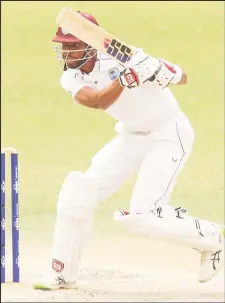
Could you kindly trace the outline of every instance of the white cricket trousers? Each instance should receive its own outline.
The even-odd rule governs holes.
[[[126,132],[120,133],[110,142],[103,147],[92,159],[91,165],[86,174],[94,183],[98,190],[98,201],[101,202],[116,192],[132,174],[137,173],[137,179],[132,193],[129,212],[134,213],[142,213],[160,206],[163,206],[169,202],[171,194],[174,188],[177,178],[183,167],[192,149],[194,138],[194,132],[190,123],[183,113],[177,119],[169,123],[163,127],[148,134],[137,134]]]

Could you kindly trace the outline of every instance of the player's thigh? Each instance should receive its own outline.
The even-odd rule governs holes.
[[[119,189],[128,178],[138,170],[140,166],[146,152],[145,144],[141,144],[144,141],[131,135],[122,134],[124,135],[118,135],[110,142],[103,147],[92,159],[91,165],[86,173],[86,175],[96,186],[99,190],[99,199],[102,200],[113,194],[117,189]]]
[[[146,155],[138,172],[137,179],[132,195],[130,205],[130,212],[144,212],[159,206],[163,206],[169,202],[171,194],[175,186],[177,179],[185,164],[191,152],[194,138],[192,127],[185,123],[175,123],[172,129],[169,128],[167,138],[162,134],[156,139],[152,149]]]

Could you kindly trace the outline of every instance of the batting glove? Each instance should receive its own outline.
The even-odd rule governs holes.
[[[159,62],[160,64],[158,68],[153,75],[153,76],[148,79],[151,83],[153,87],[158,88],[164,89],[166,87],[170,84],[176,84],[180,82],[181,78],[183,73],[181,68],[177,65],[171,63],[164,59],[159,59]]]
[[[142,60],[135,64],[126,68],[120,73],[119,80],[120,84],[125,87],[132,88],[136,87],[143,83],[153,76],[157,71],[160,65],[160,64],[159,60],[154,58],[147,55],[142,59]]]

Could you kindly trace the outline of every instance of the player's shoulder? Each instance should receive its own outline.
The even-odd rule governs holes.
[[[60,84],[63,89],[72,94],[73,97],[77,91],[82,87],[84,82],[83,80],[81,71],[78,70],[68,69],[62,73],[60,80]]]
[[[61,81],[71,79],[71,78],[76,79],[76,78],[78,79],[82,79],[82,73],[79,69],[73,70],[75,69],[68,69],[64,71],[63,72],[61,77]]]
[[[69,83],[79,81],[79,82],[83,80],[82,72],[79,70],[68,69],[62,73],[60,80],[60,84],[64,87],[68,85]]]

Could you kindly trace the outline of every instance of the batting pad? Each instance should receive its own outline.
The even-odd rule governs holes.
[[[187,215],[180,217],[178,217],[175,209],[173,212],[169,211],[165,208],[165,212],[163,209],[159,212],[155,211],[156,212],[151,211],[144,214],[132,214],[119,210],[114,213],[114,220],[120,223],[133,234],[143,236],[150,239],[157,238],[161,240],[168,241],[187,246],[203,251],[215,251],[223,247],[223,243],[221,233],[219,227],[207,220],[200,220]]]

